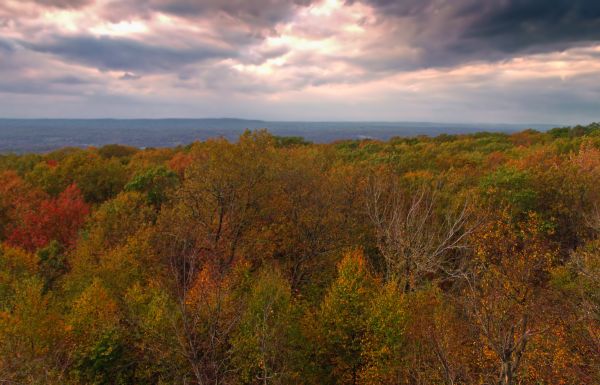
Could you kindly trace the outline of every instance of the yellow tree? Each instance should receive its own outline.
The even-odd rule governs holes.
[[[290,280],[293,290],[305,288],[307,284],[318,284],[322,281],[320,273],[330,270],[332,259],[338,255],[343,248],[354,246],[360,243],[363,232],[357,231],[365,221],[361,221],[363,206],[359,204],[360,178],[356,169],[335,163],[330,154],[320,148],[297,147],[280,149],[274,164],[274,179],[265,212],[265,225],[252,227],[252,235],[256,240],[256,249],[253,254],[260,258],[272,258],[277,260]]]
[[[363,355],[365,363],[360,374],[361,383],[368,384],[400,384],[406,379],[404,374],[406,351],[406,330],[408,317],[407,312],[407,305],[403,294],[395,283],[386,283],[375,295],[368,307],[366,323],[366,334],[361,342],[363,349]]]
[[[252,254],[253,245],[249,230],[262,224],[262,213],[270,188],[269,161],[274,148],[273,138],[265,132],[244,132],[236,145],[221,139],[195,144],[191,150],[191,163],[185,170],[184,180],[175,193],[171,202],[162,207],[154,233],[153,244],[166,273],[162,280],[165,290],[170,293],[176,306],[173,316],[173,332],[177,335],[179,351],[186,360],[196,383],[221,383],[229,373],[228,338],[240,316],[234,310],[237,305],[232,296],[236,273],[235,267],[244,265],[243,258],[246,254]]]
[[[67,330],[51,294],[45,293],[43,280],[38,275],[38,261],[35,256],[0,244],[0,383],[38,384],[43,383],[59,383],[65,381],[70,360],[68,354],[70,347]]]
[[[512,385],[518,383],[523,373],[523,362],[527,348],[533,337],[546,331],[547,327],[543,318],[547,283],[550,269],[555,258],[555,252],[545,239],[541,223],[534,214],[529,214],[529,218],[525,223],[513,224],[506,213],[500,213],[499,218],[481,227],[474,235],[473,240],[474,254],[469,271],[464,274],[465,288],[461,298],[465,312],[478,332],[483,356],[490,359],[482,361],[483,382],[495,382],[501,385]]]

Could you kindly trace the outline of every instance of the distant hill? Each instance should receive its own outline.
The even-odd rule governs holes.
[[[386,140],[395,136],[403,136],[451,134],[463,134],[481,131],[512,132],[530,128],[544,131],[556,125],[533,124],[468,124],[413,122],[279,122],[223,118],[225,119],[0,119],[0,152],[43,152],[66,146],[85,147],[116,143],[140,147],[171,147],[209,138],[221,136],[234,141],[246,129],[256,129],[265,128],[277,136],[300,136],[310,141],[320,143],[344,139],[357,139],[372,138]]]

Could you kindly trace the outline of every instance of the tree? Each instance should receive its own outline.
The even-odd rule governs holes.
[[[472,240],[475,251],[470,268],[464,275],[466,285],[462,297],[464,310],[479,333],[483,351],[489,351],[497,364],[497,374],[494,381],[500,385],[512,385],[519,382],[527,347],[533,337],[546,331],[542,309],[545,304],[546,285],[556,252],[544,237],[543,229],[535,214],[530,214],[527,222],[517,224],[514,229],[507,213],[500,213],[495,221],[488,223],[476,232]],[[483,380],[491,383],[493,376],[488,375]]]
[[[52,198],[42,201],[39,206],[25,213],[21,222],[13,228],[8,237],[8,242],[13,245],[22,247],[30,251],[34,251],[49,244],[54,239],[67,248],[72,248],[75,244],[79,230],[83,225],[89,211],[89,207],[84,201],[79,189],[75,184],[62,191],[57,198]]]
[[[0,172],[0,240],[5,239],[12,228],[25,214],[34,210],[46,196],[44,192],[29,185],[14,171]]]
[[[372,176],[367,188],[366,208],[374,228],[377,247],[383,257],[386,280],[399,282],[407,293],[422,281],[427,275],[435,275],[450,268],[447,258],[449,253],[466,247],[466,238],[475,228],[469,224],[470,216],[470,208],[466,203],[459,207],[457,211],[442,217],[437,213],[438,189],[419,181],[416,187],[402,187],[398,178],[388,173]]]
[[[492,207],[509,207],[512,211],[513,215],[517,216],[521,213],[526,213],[535,209],[537,195],[535,190],[533,189],[531,181],[532,177],[528,171],[519,170],[514,167],[502,167],[491,174],[482,179],[480,186],[485,200]]]
[[[270,177],[268,173],[269,160],[273,149],[272,137],[265,132],[247,132],[240,137],[239,144],[235,145],[223,140],[212,140],[199,146],[194,153],[194,163],[187,168],[185,178],[173,200],[171,207],[165,211],[159,220],[171,229],[166,232],[174,242],[185,242],[195,249],[196,257],[218,261],[221,270],[225,271],[233,264],[241,249],[246,246],[245,241],[251,227],[258,224],[270,189]],[[191,225],[195,226],[193,232],[187,230]]]
[[[97,384],[101,385],[126,382],[131,375],[129,370],[133,367],[127,362],[120,324],[121,316],[117,303],[104,287],[99,279],[95,279],[73,302],[72,308],[68,318],[68,327],[71,331],[76,344],[76,348],[73,353],[74,367],[74,375],[79,382]]]
[[[37,254],[39,259],[40,273],[44,280],[44,286],[45,290],[49,290],[55,288],[57,280],[65,274],[68,270],[67,262],[64,249],[55,239],[44,248],[38,249]]]
[[[138,191],[146,194],[147,202],[158,210],[162,204],[166,201],[168,193],[178,185],[179,179],[176,173],[162,166],[149,169],[142,173],[136,174],[132,179],[124,188],[125,191]]]
[[[57,156],[56,164],[40,163],[25,177],[30,183],[41,188],[49,194],[55,196],[72,184],[77,184],[87,202],[94,203],[99,203],[113,197],[120,192],[127,181],[127,170],[117,157],[104,158],[93,152],[76,149],[67,153]]]
[[[0,383],[8,383],[31,384],[64,382],[70,362],[68,353],[69,345],[65,333],[64,323],[55,305],[53,296],[44,290],[44,282],[37,274],[39,270],[37,257],[22,250],[0,245]]]
[[[316,314],[316,323],[318,354],[318,358],[322,363],[324,372],[321,373],[322,383],[341,384],[359,384],[359,376],[364,364],[364,360],[362,343],[367,330],[368,311],[374,291],[375,282],[368,271],[363,254],[359,251],[354,251],[346,254],[338,266],[338,275],[335,281],[331,285]]]
[[[246,308],[242,314],[237,329],[232,336],[233,365],[240,371],[240,382],[245,383],[280,384],[287,384],[299,382],[298,374],[295,369],[299,367],[301,358],[298,352],[301,344],[298,326],[297,314],[293,301],[289,284],[277,269],[269,268],[264,268],[258,274],[250,289],[246,304]]]
[[[103,146],[98,149],[98,153],[105,158],[128,158],[130,157],[139,151],[137,148],[129,146],[125,146],[117,144],[109,144]]]
[[[406,351],[406,329],[408,318],[406,310],[406,302],[396,283],[392,282],[384,285],[375,295],[367,311],[366,329],[365,336],[362,342],[363,348],[363,355],[365,364],[360,374],[360,383],[369,384],[400,384],[403,380]]]
[[[219,264],[215,262],[211,263],[207,262],[200,266],[189,265],[185,270],[191,272],[183,277],[176,287],[169,287],[173,292],[175,304],[175,312],[170,315],[172,328],[172,332],[176,336],[178,353],[186,360],[193,379],[198,385],[212,383],[217,384],[226,383],[232,374],[230,347],[230,338],[240,319],[240,303],[237,299],[237,289],[244,286],[242,281],[245,276],[246,266],[241,265],[224,276]],[[173,265],[172,269],[179,268]]]
[[[556,267],[552,272],[552,279],[553,287],[557,289],[555,296],[559,301],[560,308],[555,312],[556,323],[552,324],[551,333],[541,346],[536,347],[538,351],[548,351],[548,356],[560,358],[559,362],[553,362],[553,369],[560,365],[561,370],[554,370],[549,373],[541,373],[549,377],[575,378],[584,379],[590,383],[600,382],[600,241],[596,238],[574,252],[569,260],[565,265]]]
[[[273,174],[272,189],[269,194],[270,199],[266,202],[261,226],[252,226],[251,235],[257,242],[251,253],[259,258],[272,258],[278,261],[284,272],[289,278],[294,291],[302,290],[306,292],[307,286],[315,286],[324,280],[322,272],[333,272],[331,260],[345,248],[354,246],[361,240],[362,208],[359,191],[360,177],[356,169],[333,164],[330,154],[322,154],[311,149],[302,147],[287,150],[273,161]]]

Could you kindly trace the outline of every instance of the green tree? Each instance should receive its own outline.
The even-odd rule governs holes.
[[[75,300],[68,318],[68,329],[72,332],[76,347],[73,353],[74,365],[73,375],[79,382],[102,385],[115,384],[124,384],[131,375],[130,371],[132,367],[131,363],[127,360],[122,331],[120,327],[121,314],[116,301],[105,288],[99,279],[95,279]]]
[[[137,174],[125,185],[125,191],[137,191],[146,194],[146,198],[148,203],[159,209],[162,204],[166,201],[168,193],[178,185],[179,181],[177,174],[163,166],[158,166]]]
[[[318,357],[323,366],[322,383],[341,384],[357,384],[359,380],[359,374],[365,362],[362,343],[367,331],[370,303],[374,293],[375,282],[368,271],[364,257],[360,251],[354,251],[346,254],[338,266],[338,276],[329,289],[317,313],[317,335]]]
[[[233,365],[240,370],[240,383],[285,384],[290,384],[298,381],[298,374],[295,370],[298,366],[301,358],[298,353],[300,345],[297,314],[293,301],[289,285],[278,270],[274,268],[263,268],[256,278],[251,287],[246,303],[246,309],[242,314],[238,328],[232,337]]]
[[[531,177],[527,171],[519,170],[513,167],[502,167],[482,180],[480,185],[485,201],[492,207],[510,207],[511,212],[514,216],[518,216],[536,209],[537,197],[536,192],[532,186]]]

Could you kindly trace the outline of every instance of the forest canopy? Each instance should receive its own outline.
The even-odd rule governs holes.
[[[43,154],[0,155],[0,384],[600,384],[600,123],[542,132],[528,130],[511,134],[489,133],[391,138],[388,142],[364,139],[314,145],[299,137],[276,137],[265,131],[247,131],[235,142],[217,138],[180,147],[139,149],[115,144],[97,148],[67,148]]]

